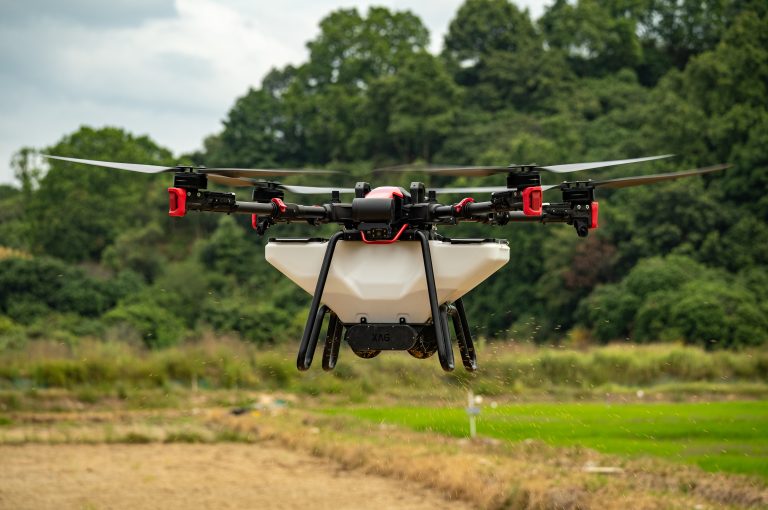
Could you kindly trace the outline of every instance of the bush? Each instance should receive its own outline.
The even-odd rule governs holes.
[[[137,304],[121,305],[104,315],[104,320],[112,324],[126,324],[138,334],[146,346],[150,348],[160,348],[177,344],[184,332],[184,325],[180,320],[166,310],[151,303],[135,303]]]
[[[293,326],[293,316],[284,309],[276,307],[270,303],[261,302],[256,304],[244,298],[232,297],[216,301],[210,300],[205,303],[202,313],[202,320],[219,332],[237,332],[245,339],[259,344],[280,342],[288,338],[298,337],[298,332]]]
[[[34,318],[44,315],[50,310],[74,313],[85,316],[94,317],[102,314],[112,306],[121,295],[121,291],[111,282],[100,281],[90,277],[80,269],[74,268],[54,259],[44,258],[25,259],[19,258],[0,260],[0,311],[23,323],[30,323]]]
[[[603,343],[613,340],[626,338],[630,333],[633,321],[641,302],[640,298],[628,290],[625,285],[614,284],[599,286],[587,297],[580,302],[578,316],[584,324],[592,328],[592,333],[594,337]]]
[[[688,281],[700,276],[706,271],[705,267],[689,258],[680,256],[671,256],[666,258],[658,257],[653,257],[641,261],[633,268],[622,282],[626,287],[628,291],[643,300],[653,293],[668,290],[675,290]]]
[[[736,278],[724,272],[708,268],[686,257],[672,256],[665,258],[652,258],[640,262],[621,283],[596,288],[579,306],[581,320],[592,329],[593,335],[602,342],[629,336],[640,342],[669,341],[682,341],[711,348],[716,347],[740,347],[760,345],[768,340],[768,322],[765,305],[759,304],[765,292],[763,285],[768,282],[768,277],[763,270],[748,270]]]

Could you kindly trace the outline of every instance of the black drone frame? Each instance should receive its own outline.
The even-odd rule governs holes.
[[[369,358],[384,350],[406,350],[416,357],[426,358],[437,352],[441,367],[446,371],[454,371],[455,365],[449,321],[452,322],[463,365],[468,372],[477,370],[476,352],[462,300],[441,304],[438,300],[429,239],[442,239],[433,228],[438,225],[452,225],[468,221],[503,225],[514,221],[564,222],[572,224],[581,237],[597,226],[597,204],[594,200],[594,187],[587,182],[563,185],[564,202],[560,204],[542,204],[542,190],[537,176],[515,174],[507,180],[511,188],[492,193],[491,201],[477,202],[470,198],[448,205],[437,203],[435,191],[427,192],[425,184],[412,182],[409,191],[399,188],[384,188],[380,196],[373,196],[370,184],[361,181],[355,187],[355,197],[351,203],[341,203],[339,191],[332,192],[330,202],[324,205],[308,206],[283,202],[283,191],[276,187],[264,186],[254,189],[253,202],[236,201],[234,194],[206,191],[204,174],[176,173],[174,188],[169,188],[171,199],[171,215],[183,215],[189,210],[253,214],[252,225],[262,235],[273,223],[303,221],[311,224],[338,223],[345,229],[334,234],[328,240],[297,356],[297,369],[308,370],[312,364],[325,316],[330,313],[323,355],[323,369],[332,370],[337,362],[342,335],[346,328],[345,338],[358,356]],[[321,302],[336,246],[340,240],[382,244],[398,241],[420,243],[432,321],[426,324],[406,324],[404,318],[397,324],[369,324],[363,319],[360,324],[342,324],[337,315]],[[476,240],[455,240],[455,242],[476,242]],[[279,239],[283,242],[303,241]]]
[[[174,172],[174,185],[168,189],[171,216],[183,216],[192,211],[252,214],[252,227],[262,236],[275,223],[305,222],[312,225],[337,224],[343,228],[329,238],[300,344],[297,360],[299,370],[308,370],[313,360],[325,315],[330,314],[323,355],[323,369],[332,370],[337,363],[342,335],[359,357],[371,358],[383,350],[406,350],[415,357],[426,358],[437,352],[442,368],[448,372],[455,368],[448,318],[452,321],[464,368],[470,372],[477,369],[476,354],[462,299],[441,304],[438,300],[429,241],[434,240],[456,243],[501,242],[497,240],[447,239],[436,233],[436,227],[467,222],[501,225],[517,222],[565,223],[572,225],[579,237],[586,237],[590,230],[598,227],[598,204],[595,200],[595,188],[621,188],[699,175],[726,169],[730,165],[719,165],[681,172],[610,179],[566,182],[542,187],[539,172],[543,170],[556,173],[571,172],[665,158],[670,155],[643,158],[550,166],[514,165],[506,167],[446,167],[421,170],[428,173],[447,175],[483,176],[498,173],[507,174],[505,187],[435,188],[428,190],[422,182],[412,182],[409,189],[388,186],[372,189],[368,182],[358,182],[353,189],[296,186],[258,180],[250,176],[276,176],[303,173],[328,173],[324,171],[276,169],[244,169],[146,165],[97,161],[55,156],[45,156],[54,159],[144,173]],[[432,321],[422,324],[407,324],[403,318],[396,324],[368,324],[364,318],[359,324],[346,324],[321,301],[336,247],[340,240],[376,244],[400,242],[420,242]],[[302,194],[329,193],[330,201],[319,206],[284,202],[284,191]],[[207,190],[209,179],[218,184],[253,187],[252,201],[237,201],[235,194]],[[438,193],[490,193],[490,200],[478,202],[469,197],[451,205],[437,202]],[[560,190],[562,202],[543,203],[543,193],[548,190]],[[343,203],[340,198],[342,192],[355,194],[351,202]],[[307,242],[301,239],[275,239],[280,242]],[[393,167],[387,171],[408,171],[411,167]]]

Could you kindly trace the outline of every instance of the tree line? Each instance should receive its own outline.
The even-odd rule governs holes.
[[[586,239],[578,239],[567,226],[514,225],[492,229],[470,225],[453,228],[447,235],[509,238],[512,254],[509,264],[466,298],[476,332],[489,338],[541,341],[682,341],[712,348],[763,345],[768,337],[768,7],[764,2],[733,0],[556,0],[537,21],[508,0],[467,0],[453,16],[439,56],[428,51],[430,33],[414,13],[381,8],[336,10],[320,21],[320,34],[308,43],[308,61],[268,72],[260,84],[236,99],[219,132],[207,137],[200,151],[180,156],[181,161],[211,166],[332,168],[343,172],[327,182],[346,185],[370,178],[369,169],[408,162],[455,164],[562,163],[676,153],[679,157],[654,164],[595,171],[592,178],[678,170],[729,161],[735,167],[719,175],[600,194],[602,225]],[[22,148],[13,160],[19,186],[0,186],[0,336],[6,344],[51,334],[70,340],[83,336],[134,338],[151,346],[169,345],[207,330],[236,333],[253,342],[293,341],[302,327],[308,297],[263,261],[262,244],[243,218],[193,214],[180,221],[164,217],[166,177],[135,175],[52,162],[44,172],[33,148]],[[57,155],[172,165],[180,159],[148,138],[119,129],[82,127],[44,150]],[[331,230],[291,224],[279,235],[326,234]],[[424,176],[392,174],[378,184],[406,183]],[[450,180],[450,184],[502,184],[489,178]],[[445,178],[433,178],[429,185],[449,184]]]

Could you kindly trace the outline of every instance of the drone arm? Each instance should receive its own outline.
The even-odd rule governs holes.
[[[271,203],[250,202],[244,201],[237,201],[235,204],[237,208],[233,212],[249,214],[268,215],[273,214],[276,208],[275,204]]]
[[[292,203],[274,202],[261,202],[237,201],[233,210],[225,212],[233,212],[249,214],[266,215],[272,216],[275,221],[307,220],[320,219],[325,219],[327,216],[327,210],[321,206],[308,206]]]

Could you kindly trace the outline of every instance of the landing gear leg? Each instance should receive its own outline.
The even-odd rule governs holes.
[[[456,332],[457,341],[462,359],[463,364],[466,370],[471,372],[477,370],[477,362],[476,353],[462,300],[458,299],[453,304],[451,312],[454,328]]]
[[[421,242],[422,252],[424,262],[427,285],[427,289],[434,326],[439,360],[443,370],[450,372],[454,370],[455,366],[453,352],[451,348],[450,341],[446,334],[448,325],[444,319],[444,312],[441,312],[438,301],[434,275],[429,244],[426,234],[421,231],[417,231],[416,235]]]
[[[320,304],[330,267],[336,245],[343,235],[343,232],[336,232],[329,240],[321,267],[300,346],[297,359],[297,368],[302,371],[306,371],[310,368],[314,355],[318,337],[324,316],[328,309],[324,305],[321,309]]]
[[[333,370],[337,362],[338,358],[343,329],[343,325],[336,314],[331,311],[323,353],[322,366],[325,371],[329,371]]]

